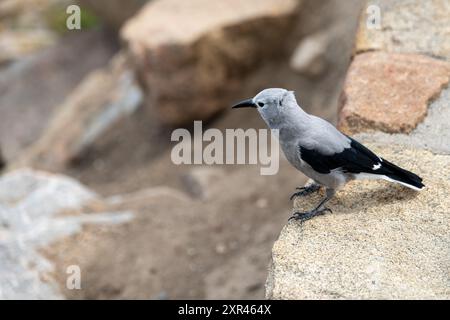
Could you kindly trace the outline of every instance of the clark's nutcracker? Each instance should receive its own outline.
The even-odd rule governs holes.
[[[279,142],[286,157],[292,165],[314,181],[311,185],[299,189],[291,198],[306,195],[316,191],[323,185],[326,189],[326,197],[313,210],[306,212],[297,212],[290,218],[303,221],[332,210],[325,207],[325,203],[331,199],[337,190],[350,180],[357,179],[383,179],[394,182],[415,190],[421,190],[424,186],[420,177],[413,173],[403,169],[376,155],[366,147],[350,137],[343,134],[327,121],[305,112],[297,103],[294,93],[283,89],[274,88],[264,90],[253,98],[238,103],[232,108],[255,107],[270,128],[279,130]]]

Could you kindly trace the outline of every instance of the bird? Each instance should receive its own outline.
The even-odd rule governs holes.
[[[232,108],[255,108],[271,130],[278,129],[278,138],[281,149],[292,166],[314,181],[310,184],[300,188],[292,195],[291,200],[296,197],[309,195],[324,187],[326,195],[314,209],[303,212],[296,211],[289,219],[299,220],[303,222],[312,218],[333,211],[324,205],[348,182],[357,179],[382,179],[399,184],[417,191],[422,190],[425,186],[422,182],[422,178],[415,174],[396,165],[377,155],[358,141],[343,133],[330,123],[322,118],[306,113],[298,104],[294,92],[279,88],[269,88],[262,91],[252,98],[244,100],[233,105]]]

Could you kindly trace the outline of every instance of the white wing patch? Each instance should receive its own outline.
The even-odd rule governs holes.
[[[377,164],[372,167],[372,170],[377,170],[381,168],[382,164],[380,163]]]

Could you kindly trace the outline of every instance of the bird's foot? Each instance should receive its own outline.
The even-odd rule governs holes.
[[[292,200],[297,197],[304,196],[308,195],[317,191],[320,189],[320,185],[314,183],[314,184],[309,185],[304,187],[299,187],[295,189],[299,190],[299,191],[291,195],[290,200]]]
[[[332,213],[332,210],[326,207],[321,209],[316,209],[306,212],[295,212],[287,221],[294,220],[302,222],[306,221],[316,216],[322,215],[326,213],[327,211],[331,213]]]

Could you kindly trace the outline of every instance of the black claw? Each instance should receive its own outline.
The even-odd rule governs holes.
[[[317,185],[313,185],[315,184],[304,187],[297,187],[296,189],[300,191],[291,195],[290,199],[291,201],[296,197],[305,196],[310,194],[314,192],[319,190],[321,188]]]
[[[292,196],[288,199],[292,201],[294,198],[300,196],[299,193],[301,192],[297,192],[293,194],[292,195]]]
[[[293,219],[302,223],[316,216],[325,214],[327,211],[331,213],[332,213],[332,210],[328,208],[324,208],[320,210],[314,210],[307,212],[294,212],[293,215],[287,220],[289,221]]]

